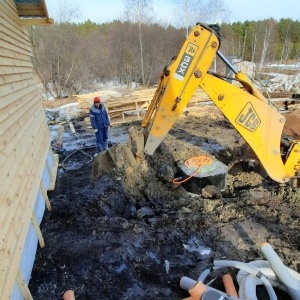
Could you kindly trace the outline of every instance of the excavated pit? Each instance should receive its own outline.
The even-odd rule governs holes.
[[[38,251],[29,287],[34,299],[61,299],[65,290],[73,289],[77,299],[182,299],[188,297],[188,293],[180,288],[179,283],[182,275],[194,279],[216,259],[238,260],[243,262],[264,259],[259,247],[264,242],[269,242],[287,266],[299,272],[300,192],[288,186],[276,184],[252,163],[248,169],[239,159],[253,157],[252,152],[238,133],[222,116],[215,107],[208,106],[202,108],[200,112],[180,118],[153,156],[148,156],[138,168],[113,169],[100,175],[94,182],[90,182],[92,163],[72,172],[59,169],[55,191],[48,194],[53,208],[51,212],[46,212],[41,227],[46,246]],[[183,187],[172,182],[177,173],[177,163],[191,157],[205,155],[222,162],[226,167],[235,161],[228,173],[223,191],[212,185],[204,186],[198,194],[188,192]],[[229,272],[235,280],[237,270],[228,268],[210,273],[208,281],[215,278],[213,285],[222,291],[221,275]],[[257,291],[258,299],[268,299],[266,291],[259,287]],[[278,299],[290,299],[284,292],[277,290]],[[109,132],[112,141],[114,137],[114,130],[120,131],[121,125]]]

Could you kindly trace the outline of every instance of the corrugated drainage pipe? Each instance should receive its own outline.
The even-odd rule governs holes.
[[[300,286],[297,280],[290,274],[281,260],[277,254],[269,243],[263,243],[261,246],[261,250],[266,258],[270,264],[271,267],[284,286],[286,287],[288,293],[291,297],[294,300],[299,300],[300,298]]]

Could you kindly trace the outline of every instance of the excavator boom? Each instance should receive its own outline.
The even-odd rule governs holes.
[[[201,87],[235,128],[243,137],[252,149],[271,178],[280,183],[287,182],[291,179],[296,178],[300,169],[300,146],[299,141],[289,141],[287,146],[285,142],[285,154],[283,155],[281,149],[282,132],[285,122],[285,118],[272,103],[263,96],[246,74],[238,71],[219,50],[220,42],[219,26],[213,25],[207,25],[198,23],[189,34],[179,53],[163,71],[155,94],[141,125],[144,129],[144,134],[138,129],[131,129],[131,139],[136,141],[138,157],[142,157],[144,153],[152,155],[184,110],[197,88]],[[240,83],[240,87],[228,82],[220,76],[209,71],[212,64],[217,55],[233,72],[236,80]]]
[[[161,77],[159,85],[147,114],[142,125],[146,130],[146,141],[144,149],[145,153],[152,155],[156,149],[183,111],[197,88],[201,87],[246,141],[255,153],[268,174],[272,179],[280,183],[287,182],[296,175],[300,164],[299,145],[298,141],[292,141],[288,151],[290,155],[283,161],[281,153],[281,138],[285,117],[263,95],[254,85],[247,75],[237,70],[218,49],[220,44],[219,32],[216,27],[212,27],[202,24],[197,24],[189,34],[178,56],[169,67],[165,69]],[[229,67],[243,88],[234,85],[210,72],[209,69],[217,54],[228,67]]]

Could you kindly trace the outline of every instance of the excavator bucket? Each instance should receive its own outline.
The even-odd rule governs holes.
[[[123,170],[130,168],[136,168],[142,159],[144,155],[143,151],[144,143],[144,136],[143,129],[133,126],[128,129],[129,136],[128,145],[122,144],[115,145],[108,150],[102,152],[97,155],[94,161],[90,179],[93,183],[99,176],[105,172],[108,172],[115,168]],[[133,155],[132,148],[135,147],[135,155]]]
[[[92,168],[90,180],[93,182],[101,175],[106,172],[109,172],[116,168],[123,170],[129,168],[136,168],[138,165],[136,160],[131,150],[128,146],[123,144],[119,144],[112,147],[108,150],[102,152],[97,155],[94,161]]]

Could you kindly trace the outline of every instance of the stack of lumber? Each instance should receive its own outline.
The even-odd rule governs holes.
[[[79,108],[85,111],[86,114],[88,114],[90,108],[93,103],[94,96],[100,96],[107,110],[112,123],[115,124],[127,122],[141,119],[148,109],[156,90],[156,86],[151,88],[145,88],[131,91],[125,94],[109,91],[99,91],[94,93],[82,95],[76,95],[79,104]],[[199,87],[196,91],[192,97],[187,107],[191,109],[198,106],[198,103],[210,100],[208,96]]]

